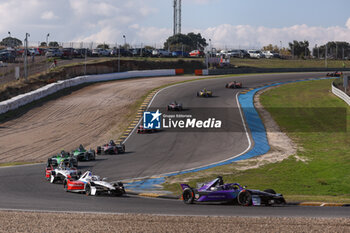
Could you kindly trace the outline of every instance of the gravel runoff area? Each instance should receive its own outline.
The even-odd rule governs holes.
[[[308,218],[248,217],[220,217],[198,216],[173,216],[151,215],[129,214],[106,214],[84,213],[63,213],[41,212],[30,212],[0,211],[0,232],[33,232],[37,233],[44,232],[131,232],[223,232],[315,232],[350,232],[350,219],[346,218]]]

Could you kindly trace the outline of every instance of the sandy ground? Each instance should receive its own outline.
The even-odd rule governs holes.
[[[247,217],[249,218],[237,217],[218,217],[196,216],[168,216],[146,215],[118,214],[59,213],[27,212],[20,212],[4,211],[0,213],[0,232],[34,232],[38,233],[43,232],[131,232],[211,232],[306,232],[350,232],[350,219],[342,218],[336,218],[332,219],[324,218],[273,218],[269,217],[263,218]]]
[[[142,79],[125,80],[95,84],[73,92],[70,94],[55,100],[46,102],[41,106],[32,109],[25,114],[15,119],[0,124],[0,163],[15,162],[39,162],[44,161],[50,156],[64,149],[70,151],[76,148],[81,144],[88,148],[94,148],[112,139],[117,139],[127,125],[132,119],[131,117],[134,110],[130,107],[150,90],[165,84],[199,78],[192,76],[178,76],[174,77],[161,77]]]

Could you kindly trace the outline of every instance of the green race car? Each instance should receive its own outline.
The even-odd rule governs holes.
[[[70,153],[66,152],[63,149],[60,153],[49,158],[48,159],[47,163],[47,167],[53,166],[51,167],[56,167],[63,162],[63,163],[68,164],[74,167],[78,167],[78,161],[76,158],[72,157]]]
[[[89,149],[91,150],[87,150],[82,146],[84,145],[80,145],[76,150],[72,151],[71,155],[79,161],[86,161],[95,160],[95,150]]]
[[[206,90],[208,89],[204,89],[198,92],[197,93],[197,97],[212,97],[212,91]]]

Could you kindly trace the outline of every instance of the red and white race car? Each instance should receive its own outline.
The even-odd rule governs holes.
[[[69,164],[66,163],[62,161],[59,166],[55,168],[51,165],[46,167],[45,172],[45,176],[48,181],[50,181],[50,183],[55,183],[58,181],[63,181],[68,178],[73,178],[77,179],[81,173],[74,167],[70,167]]]
[[[70,192],[79,192],[84,193],[87,195],[110,194],[108,195],[120,196],[126,193],[122,182],[111,183],[104,181],[106,180],[105,178],[101,179],[100,176],[93,175],[91,171],[87,171],[77,180],[70,178],[65,179],[64,183],[64,187],[65,191]]]
[[[143,125],[139,125],[141,126],[138,126],[137,133],[140,134],[152,133],[156,132],[156,129],[145,129]]]
[[[242,88],[242,82],[233,81],[233,82],[228,83],[224,86],[227,88]]]

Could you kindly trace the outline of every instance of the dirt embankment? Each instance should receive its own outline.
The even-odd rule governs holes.
[[[37,89],[48,84],[61,80],[72,78],[86,74],[88,75],[93,74],[101,74],[118,72],[118,59],[111,59],[106,61],[102,61],[97,63],[87,63],[86,66],[82,63],[72,66],[66,66],[60,67],[50,70],[50,72],[44,72],[30,77],[26,83],[24,80],[10,82],[1,86],[0,87],[0,101],[4,101],[20,94],[26,93]],[[194,69],[202,69],[204,66],[203,62],[192,60],[180,60],[174,61],[167,61],[127,60],[120,60],[120,70],[121,72],[133,70],[143,70],[166,69],[174,69],[183,68],[186,74],[194,73]]]
[[[123,80],[94,84],[81,89],[72,91],[60,98],[38,103],[14,118],[0,123],[0,163],[17,162],[37,162],[44,161],[53,154],[58,152],[63,149],[69,151],[77,147],[81,144],[88,148],[90,147],[95,149],[97,145],[105,143],[111,139],[117,139],[130,122],[134,119],[133,115],[136,111],[135,103],[143,96],[153,89],[163,85],[198,78],[193,76],[177,76],[173,77],[159,77],[139,79]]]

